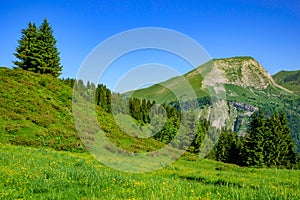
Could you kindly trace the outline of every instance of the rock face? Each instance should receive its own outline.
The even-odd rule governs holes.
[[[235,108],[247,111],[252,112],[258,111],[259,109],[258,107],[247,104],[240,102],[232,102],[234,101],[230,102],[230,104],[234,106]]]
[[[237,85],[243,87],[252,87],[258,90],[263,90],[270,86],[276,86],[275,82],[271,76],[257,61],[250,57],[233,57],[235,58],[217,59],[213,60],[213,65],[218,69],[224,72],[225,77],[219,80],[223,84],[230,84]]]
[[[231,101],[229,104],[225,103],[226,95],[227,92],[224,86],[227,85],[232,85],[239,86],[243,88],[252,88],[256,90],[266,90],[269,86],[274,87],[278,87],[274,80],[270,75],[257,61],[250,57],[233,57],[235,58],[215,59],[205,65],[198,68],[187,75],[187,77],[192,77],[199,73],[203,76],[202,87],[203,89],[207,89],[211,95],[217,95],[217,100],[214,106],[215,108],[213,116],[211,111],[209,118],[213,126],[221,128],[224,127],[234,130],[235,128],[235,122],[238,116],[243,116],[248,117],[258,110],[258,107],[237,101]],[[243,118],[242,121],[246,121]]]

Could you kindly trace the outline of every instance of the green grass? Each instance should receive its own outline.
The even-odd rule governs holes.
[[[107,167],[102,164],[92,156],[86,153],[76,153],[57,151],[49,149],[17,146],[2,144],[0,146],[1,161],[0,164],[0,199],[300,199],[300,171],[279,169],[265,169],[245,168],[204,159],[202,160],[191,161],[186,158],[182,158],[171,165],[163,169],[149,173],[140,174],[121,172]]]
[[[59,150],[64,150],[74,152],[84,152],[85,148],[80,139],[74,124],[72,112],[72,91],[74,89],[58,79],[48,75],[37,74],[19,69],[14,69],[0,68],[0,142],[9,144],[26,146],[43,147],[50,147]],[[118,127],[113,116],[105,112],[96,106],[97,118],[102,130],[105,132],[112,142],[125,149],[132,152],[145,151],[149,151],[161,147],[163,144],[153,139],[138,139],[127,134]]]
[[[124,95],[139,98],[144,98],[150,100],[154,100],[158,103],[162,104],[163,103],[168,103],[173,101],[184,100],[182,101],[193,99],[197,97],[201,97],[208,96],[208,91],[202,88],[201,89],[203,79],[202,75],[198,73],[197,69],[194,70],[187,74],[183,76],[179,76],[149,87],[129,92]]]
[[[0,141],[17,145],[34,146],[50,146],[58,150],[82,151],[84,150],[73,123],[73,117],[71,112],[72,106],[72,88],[68,86],[61,81],[48,75],[37,74],[19,69],[14,69],[0,68]]]
[[[281,71],[273,75],[274,80],[279,84],[294,92],[296,94],[300,95],[300,70],[296,70],[298,71]]]

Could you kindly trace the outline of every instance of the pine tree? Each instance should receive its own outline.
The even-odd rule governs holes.
[[[245,140],[244,147],[245,151],[243,152],[244,164],[251,166],[277,166],[275,167],[282,166],[290,167],[297,162],[296,161],[295,145],[290,134],[290,130],[287,124],[288,122],[284,113],[282,112],[278,114],[276,111],[269,117],[266,120],[261,110],[258,115],[254,115],[250,125],[250,129],[248,130],[248,134]]]
[[[291,164],[295,164],[296,160],[295,147],[291,136],[289,127],[287,125],[288,122],[284,113],[285,112],[280,112],[279,114],[275,111],[267,120],[266,124],[269,130],[268,132],[269,134],[267,139],[266,137],[266,144],[270,144],[265,146],[265,150],[264,161],[267,166],[290,166]]]
[[[252,165],[259,166],[263,166],[263,153],[264,149],[263,147],[265,136],[266,130],[265,123],[265,118],[263,113],[261,109],[258,114],[258,115],[254,114],[252,117],[252,121],[251,121],[249,130],[245,140],[245,152],[243,153],[244,163],[249,166],[254,166]]]
[[[236,133],[232,132],[233,131],[222,130],[218,140],[217,146],[216,144],[215,149],[215,156],[216,160],[228,163],[232,163],[237,164],[239,163],[240,152],[239,143],[239,139]]]
[[[98,84],[97,88],[95,90],[95,103],[105,111],[108,113],[110,113],[112,112],[111,105],[112,96],[111,92],[106,86],[102,84]],[[94,88],[96,86],[92,86],[94,84],[89,84],[92,85],[90,86]]]
[[[24,70],[32,71],[37,73],[46,74],[50,74],[57,78],[61,74],[62,68],[60,64],[60,59],[58,50],[56,46],[56,40],[53,35],[53,31],[46,18],[41,25],[38,30],[35,24],[29,23],[28,28],[22,30],[22,38],[18,41],[19,45],[16,50],[16,53],[14,54],[18,60],[13,63]]]
[[[18,40],[19,45],[16,50],[16,53],[14,53],[15,57],[19,60],[12,62],[16,65],[25,70],[31,71],[35,71],[35,66],[36,66],[38,62],[38,58],[37,56],[39,52],[38,42],[38,31],[36,26],[35,23],[29,23],[27,29],[22,29],[21,34],[22,32],[22,36],[20,40]]]
[[[200,153],[201,147],[203,143],[204,139],[208,129],[209,123],[207,120],[203,119],[201,119],[198,124],[198,129],[197,127],[196,135],[193,141],[190,146],[189,151],[195,153]]]
[[[56,77],[60,75],[62,68],[60,64],[60,59],[58,50],[56,46],[56,40],[53,35],[53,31],[46,18],[43,22],[39,29],[39,35],[38,40],[40,48],[40,61],[39,65],[40,69],[38,72],[42,73],[51,74]]]

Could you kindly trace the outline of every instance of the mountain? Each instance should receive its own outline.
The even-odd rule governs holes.
[[[288,89],[299,95],[300,95],[300,70],[296,70],[298,71],[281,71],[272,76],[275,81],[279,84]]]
[[[257,61],[250,57],[232,57],[234,58],[214,59],[181,76],[175,77],[168,80],[149,87],[129,92],[126,94],[136,97],[154,100],[160,103],[173,101],[177,99],[176,94],[180,94],[184,95],[186,91],[185,85],[183,83],[186,79],[193,89],[197,97],[205,96],[209,95],[208,87],[215,85],[215,83],[221,84],[225,87],[230,97],[231,91],[229,85],[232,85],[236,87],[250,90],[253,89],[260,91],[271,89],[277,90],[277,93],[287,94],[292,92],[276,83],[271,76]]]
[[[225,127],[233,130],[243,135],[244,134],[251,115],[261,107],[268,116],[274,110],[285,110],[289,120],[289,125],[292,131],[292,135],[298,146],[298,151],[300,151],[300,146],[299,142],[300,134],[300,98],[292,87],[288,89],[277,83],[272,77],[256,60],[251,57],[234,57],[228,58],[214,59],[181,76],[176,77],[154,85],[149,87],[126,93],[125,95],[153,100],[159,103],[169,103],[178,106],[178,101],[183,102],[187,102],[196,97],[201,107],[201,116],[211,120],[213,125],[220,128]],[[212,118],[212,107],[205,103],[208,98],[212,100],[216,98],[220,100],[215,104],[215,115],[220,116]],[[287,80],[298,80],[296,74]]]
[[[300,99],[297,94],[277,84],[274,80],[260,64],[251,57],[233,57],[235,58],[216,59],[212,60],[182,76],[176,77],[150,87],[131,92],[126,94],[145,99],[154,100],[158,103],[168,103],[180,109],[186,109],[196,98],[201,109],[201,117],[211,120],[213,126],[220,128],[225,127],[244,135],[251,114],[262,107],[266,115],[274,110],[284,110],[287,114],[293,137],[297,142],[300,138]],[[73,90],[71,85],[62,80],[46,75],[37,74],[19,69],[9,69],[1,66],[0,71],[0,139],[2,143],[39,147],[46,146],[59,150],[78,151],[85,151],[85,147],[82,143],[75,128],[72,112],[72,100]],[[152,138],[144,140],[134,137],[139,131],[141,127],[135,125],[127,114],[119,114],[115,116],[106,112],[96,105],[97,118],[102,130],[114,142],[125,149],[132,151],[149,151],[163,145]],[[215,99],[219,100],[214,108],[211,105]],[[184,103],[183,108],[179,106],[178,100]],[[300,150],[300,143],[298,142],[298,152]],[[212,88],[215,83],[219,87]],[[151,131],[145,129],[145,134]]]

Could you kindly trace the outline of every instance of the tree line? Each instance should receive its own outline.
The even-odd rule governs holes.
[[[112,94],[111,90],[107,88],[104,84],[98,84],[97,86],[93,83],[87,81],[86,85],[83,80],[77,80],[68,78],[66,79],[61,79],[65,84],[73,88],[74,86],[74,91],[78,93],[81,97],[85,98],[86,101],[93,102],[98,106],[104,111],[111,114],[112,110],[111,102],[112,100]]]
[[[245,136],[239,136],[237,133],[230,130],[222,129],[218,138],[214,138],[218,130],[211,127],[210,121],[198,117],[195,111],[191,110],[179,110],[173,106],[166,104],[157,105],[155,101],[133,98],[124,99],[121,95],[112,93],[104,84],[98,84],[96,88],[93,83],[89,83],[85,86],[82,81],[77,81],[77,87],[83,87],[83,95],[95,91],[95,103],[108,113],[112,113],[112,99],[117,98],[123,101],[117,101],[119,107],[128,108],[129,112],[119,109],[118,112],[128,114],[135,119],[138,124],[143,125],[151,124],[154,132],[153,138],[166,144],[170,143],[178,133],[180,128],[182,136],[178,137],[177,141],[173,141],[177,148],[185,149],[192,153],[200,153],[205,135],[213,135],[210,139],[212,143],[216,143],[212,151],[208,156],[222,162],[237,164],[243,166],[272,167],[278,167],[283,166],[289,168],[296,164],[297,160],[297,155],[295,152],[295,144],[291,136],[287,118],[283,111],[279,112],[275,111],[269,116],[265,116],[261,108],[258,113],[254,113]],[[71,81],[67,79],[65,83],[70,84]],[[157,127],[161,128],[157,132]],[[162,129],[160,126],[163,123]]]
[[[279,112],[275,111],[269,116],[265,116],[261,108],[258,112],[254,113],[250,121],[246,136],[240,136],[235,132],[225,129],[221,130],[218,139],[212,138],[212,140],[217,140],[216,144],[209,156],[219,161],[236,164],[243,166],[272,167],[285,167],[290,168],[296,164],[297,160],[297,155],[295,151],[295,144],[291,136],[287,118],[283,111]],[[155,106],[155,102],[151,102],[134,98],[129,100],[130,113],[132,117],[145,123],[150,123],[149,116],[149,111],[151,106],[155,108],[156,114],[163,115],[164,111],[167,117],[162,129],[156,133],[153,137],[158,140],[167,144],[177,135],[181,125],[180,131],[188,138],[179,138],[179,143],[184,146],[186,142],[190,146],[182,147],[193,153],[199,153],[203,143],[205,135],[210,134],[208,130],[216,133],[217,131],[212,128],[209,121],[205,119],[195,117],[195,112],[181,110],[180,112],[172,106],[164,104],[161,106],[161,110]],[[191,144],[187,142],[192,135],[195,136]],[[156,121],[156,118],[151,119]]]
[[[276,110],[268,117],[263,114],[262,109],[257,113],[253,114],[248,130],[245,137],[239,137],[235,132],[223,130],[222,131],[215,149],[215,159],[224,162],[237,164],[243,166],[272,167],[278,167],[282,166],[290,168],[297,163],[297,156],[295,152],[295,144],[291,136],[289,127],[287,126],[288,122],[286,116],[282,110],[279,114]]]

